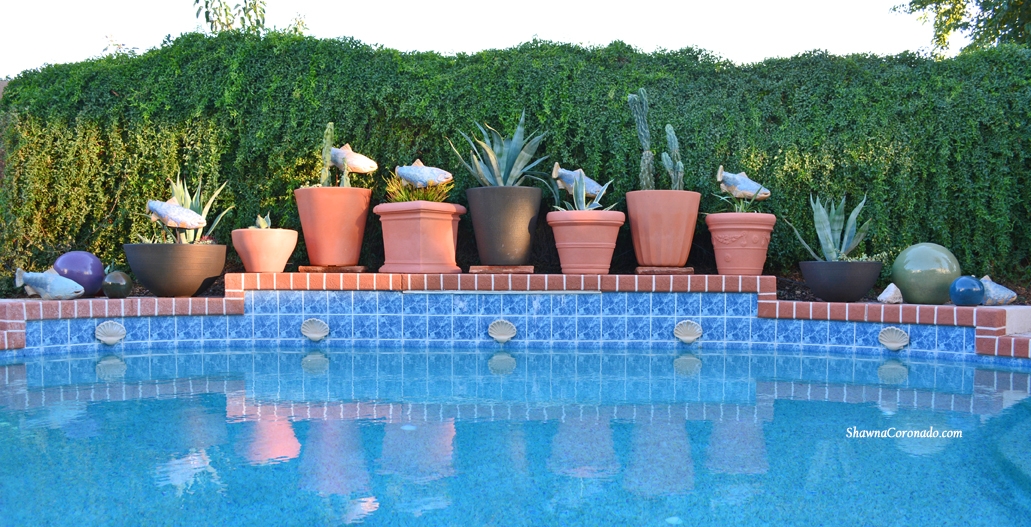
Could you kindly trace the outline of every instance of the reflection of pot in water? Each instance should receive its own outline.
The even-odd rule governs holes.
[[[380,475],[397,475],[408,481],[416,483],[426,483],[453,475],[452,459],[455,430],[454,422],[450,420],[440,422],[426,422],[415,424],[390,423],[385,425],[385,432],[381,457],[378,462]]]
[[[261,417],[252,423],[250,433],[240,439],[244,457],[252,464],[276,463],[296,458],[300,452],[300,444],[296,437],[291,422],[284,416],[277,416],[273,407],[269,406],[257,407],[257,414]]]
[[[951,439],[940,437],[940,433],[948,426],[945,417],[927,410],[904,410],[899,412],[889,427],[894,427],[896,434],[900,431],[911,431],[918,432],[931,430],[939,432],[939,437],[895,437],[895,446],[901,451],[916,456],[932,456],[943,453]]]
[[[765,474],[769,469],[762,423],[749,420],[725,420],[714,422],[709,444],[706,466],[712,472],[728,474]]]
[[[215,470],[211,465],[211,461],[204,450],[191,450],[188,454],[180,458],[173,458],[166,462],[160,463],[156,467],[155,482],[159,487],[169,485],[176,487],[177,496],[182,496],[183,492],[189,490],[199,480],[201,475],[208,474],[213,482],[220,485],[219,479]]]
[[[547,463],[548,469],[557,474],[579,478],[606,478],[618,473],[620,466],[615,454],[611,427],[608,418],[588,417],[579,418],[568,417],[559,423],[558,430],[552,442],[551,455]]]
[[[683,416],[647,422],[636,422],[633,427],[631,452],[629,464],[623,478],[623,487],[637,495],[650,496],[658,496],[687,493],[694,489],[694,475],[690,441]]]
[[[326,496],[335,495],[350,499],[342,516],[344,523],[355,523],[378,509],[379,505],[375,497],[371,495],[371,484],[358,424],[353,421],[332,421],[314,420],[309,422],[308,436],[299,462],[300,488]]]

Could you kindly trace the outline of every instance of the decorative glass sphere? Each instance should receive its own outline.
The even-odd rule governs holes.
[[[961,274],[959,262],[947,248],[933,243],[920,243],[911,246],[902,251],[896,259],[892,267],[892,280],[901,292],[906,303],[923,304],[944,304],[950,300],[949,293],[950,286]]]
[[[961,276],[954,280],[949,290],[949,295],[952,303],[958,306],[976,306],[984,303],[985,289],[982,281],[972,276]]]
[[[70,279],[82,286],[84,290],[83,297],[87,298],[95,296],[101,289],[103,280],[105,276],[103,266],[99,258],[91,253],[84,251],[70,251],[58,257],[53,266],[54,270],[60,275]]]
[[[102,288],[105,294],[109,298],[116,299],[128,297],[131,292],[133,287],[133,283],[129,275],[121,271],[113,271],[106,276],[102,283]]]

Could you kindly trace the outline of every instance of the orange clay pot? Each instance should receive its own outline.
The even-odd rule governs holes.
[[[232,231],[232,239],[234,247],[243,262],[246,272],[253,273],[277,273],[283,271],[296,245],[298,235],[297,231],[288,229],[247,229],[236,229]]]
[[[644,190],[625,193],[630,226],[635,253],[639,266],[656,267],[683,267],[688,259],[693,240],[701,196],[699,192],[674,190]]]
[[[563,274],[608,274],[618,232],[625,221],[624,212],[599,210],[577,211],[555,211],[547,213],[547,222],[553,229]]]
[[[358,264],[371,197],[371,190],[351,187],[312,187],[295,189],[294,193],[297,201],[299,215],[310,264],[314,266],[353,266]]]
[[[764,213],[741,213],[729,212],[706,215],[706,223],[711,234],[719,275],[761,275],[766,258],[770,238],[776,219],[776,215]]]
[[[372,211],[380,216],[383,234],[385,262],[378,272],[385,273],[429,273],[456,274],[462,272],[456,263],[457,232],[459,216],[467,211],[462,205],[424,201],[379,204]]]

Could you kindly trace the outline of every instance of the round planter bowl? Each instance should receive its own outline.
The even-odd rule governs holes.
[[[627,192],[626,199],[630,226],[635,253],[638,265],[650,267],[683,267],[688,259],[694,236],[701,196],[699,192],[674,190],[644,190]]]
[[[312,187],[295,189],[294,191],[309,261],[313,266],[353,266],[358,264],[371,197],[371,190],[352,187]]]
[[[609,273],[612,258],[619,229],[625,221],[624,213],[617,211],[580,211],[555,211],[547,213],[547,222],[553,229],[563,274],[591,274],[604,275]]]
[[[253,273],[278,273],[283,271],[296,245],[298,235],[296,231],[288,229],[248,229],[236,229],[232,231],[232,238],[234,247],[243,262],[246,272]]]
[[[765,213],[741,213],[729,212],[706,215],[706,223],[712,236],[712,242],[715,254],[718,273],[722,275],[761,275],[766,258],[771,234],[776,221],[776,215]]]
[[[138,282],[158,297],[187,297],[199,295],[206,291],[221,274],[225,264],[226,246],[214,244],[124,244],[123,248],[131,269]]]
[[[466,192],[479,257],[481,265],[498,266],[515,266],[528,264],[532,253],[533,235],[536,229],[541,202],[542,191],[537,187],[498,186],[468,188]]]
[[[806,282],[815,296],[826,302],[855,302],[863,298],[875,284],[882,268],[881,262],[813,261],[802,261],[799,265]]]
[[[467,211],[462,205],[424,201],[379,204],[372,211],[379,215],[382,227],[385,261],[378,273],[397,273],[458,274],[461,270],[456,263],[457,234],[459,216]]]

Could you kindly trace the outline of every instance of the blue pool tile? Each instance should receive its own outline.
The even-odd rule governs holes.
[[[724,378],[729,379],[742,380],[746,380],[750,378],[751,358],[747,355],[726,355],[724,362]]]
[[[558,294],[552,296],[552,313],[556,316],[576,316],[576,304],[577,300],[575,295],[567,294]]]
[[[427,312],[431,315],[452,315],[452,294],[448,293],[443,293],[441,294],[437,294],[427,295]]]
[[[651,316],[651,294],[647,293],[627,293],[627,314],[637,316]]]
[[[403,314],[408,315],[426,315],[428,312],[428,294],[412,293],[402,295],[403,307]]]
[[[531,315],[550,315],[552,312],[552,295],[542,294],[529,294],[527,297],[527,313]]]
[[[556,341],[572,341],[576,339],[577,330],[576,327],[576,321],[577,317],[573,316],[557,316],[552,319],[552,339]]]
[[[776,319],[754,318],[751,322],[751,341],[755,343],[773,343],[776,338]]]
[[[601,295],[602,307],[602,314],[608,316],[625,315],[627,310],[627,293],[605,293]]]
[[[751,384],[747,382],[728,382],[724,387],[724,402],[731,403],[744,404],[753,400],[752,397]]]
[[[181,341],[198,340],[203,339],[202,322],[202,317],[190,317],[179,316],[175,318],[176,328],[176,339]]]
[[[236,353],[227,354],[229,372],[238,373],[243,373],[248,374],[252,372],[254,367],[254,355],[250,354]]]
[[[418,379],[425,380],[428,375],[429,353],[415,353],[405,352],[401,354],[402,358],[402,367],[403,374],[406,379]]]
[[[601,314],[601,294],[583,294],[574,296],[576,299],[576,314],[579,316],[596,316]]]
[[[178,354],[173,357],[175,357],[177,377],[190,377],[203,375],[204,371],[203,355],[197,354]]]
[[[936,326],[915,324],[910,326],[910,340],[909,349],[918,350],[935,350],[937,346],[936,338],[937,330]]]
[[[527,333],[527,339],[530,340],[542,341],[551,339],[551,326],[552,318],[549,316],[528,316]]]
[[[595,316],[576,316],[576,334],[577,340],[584,341],[596,341],[601,339],[601,317]]]
[[[828,344],[836,346],[851,346],[855,345],[855,332],[856,322],[832,321],[828,321]]]
[[[452,369],[454,377],[471,377],[477,375],[480,361],[479,355],[473,353],[456,353],[452,355]]]
[[[26,321],[26,348],[35,348],[43,345],[43,336],[42,331],[43,325],[42,321]],[[128,326],[127,329],[127,334],[126,341],[128,341]]]
[[[329,338],[334,339],[351,339],[353,334],[352,331],[352,315],[346,314],[341,314],[339,315],[328,315],[325,319],[330,328]]]
[[[827,378],[828,382],[837,383],[845,383],[852,382],[853,376],[853,367],[854,361],[850,359],[841,359],[833,356],[828,358],[827,363]]]
[[[626,323],[627,340],[632,341],[641,342],[650,340],[651,336],[650,322],[650,317],[642,316],[627,316]]]
[[[725,320],[725,340],[729,342],[749,342],[751,334],[751,319],[743,317],[732,317],[728,316]]]
[[[430,316],[427,320],[427,338],[431,340],[452,340],[452,317],[448,316]]]
[[[602,339],[606,341],[622,341],[626,339],[626,316],[604,316],[601,320]]]
[[[322,315],[328,313],[328,297],[326,291],[302,291],[303,313],[307,315]]]
[[[226,340],[228,337],[228,325],[226,316],[206,316],[202,318],[202,338],[209,340]]]
[[[775,374],[777,378],[796,378],[800,375],[801,369],[801,357],[795,356],[787,356],[779,355],[775,357]]]
[[[475,340],[477,336],[478,317],[474,316],[452,316],[453,326],[453,338],[457,340]],[[459,295],[455,295],[457,300]]]
[[[627,356],[622,354],[613,354],[605,353],[601,355],[601,373],[603,377],[611,379],[624,379],[626,374],[626,360]]]
[[[176,333],[174,317],[166,316],[159,317],[150,317],[150,341],[170,341],[175,339]]]
[[[855,345],[866,347],[882,347],[878,340],[878,336],[884,325],[876,323],[857,322],[855,332]]]
[[[506,295],[502,295],[502,314],[507,315],[525,315],[527,312],[527,295],[523,294],[510,294]]]
[[[775,361],[775,357],[771,355],[751,355],[750,358],[752,371],[757,378],[772,378],[774,375]]]
[[[776,343],[797,343],[801,342],[801,321],[788,319],[776,319]]]
[[[672,316],[676,315],[677,309],[677,293],[653,293],[651,301],[651,314],[654,316]]]
[[[576,356],[576,372],[578,377],[588,377],[598,379],[601,375],[601,354],[588,353],[584,354],[578,353]]]
[[[378,334],[378,338],[382,340],[393,339],[402,339],[402,315],[389,315],[385,314],[376,316],[377,322]]]
[[[97,319],[83,318],[85,319],[71,319],[69,322],[69,343],[74,344],[88,344],[96,341],[96,334]]]
[[[428,338],[427,323],[428,316],[424,315],[406,315],[402,317],[402,337],[405,339],[424,339]]]
[[[219,354],[208,354],[202,355],[202,361],[205,375],[219,374],[224,373],[229,373],[228,354]]]
[[[254,291],[246,291],[244,298],[245,303],[244,306],[244,314],[250,314],[254,313]]]
[[[256,315],[253,319],[254,329],[253,334],[253,338],[260,340],[276,339],[279,338],[279,316]]]
[[[727,295],[724,293],[705,293],[701,300],[701,316],[717,316],[721,317],[726,315],[727,301]]]
[[[450,385],[450,380],[452,373],[452,353],[429,353],[427,360],[427,369],[429,377],[439,379],[447,379],[446,384]],[[446,392],[451,392],[449,387]],[[446,393],[440,393],[440,395],[446,395]]]
[[[828,382],[828,359],[821,357],[801,357],[801,363],[802,379],[810,381],[821,382]]]
[[[478,314],[483,315],[497,315],[501,314],[502,304],[502,295],[498,294],[484,294],[482,295],[478,295]]]
[[[377,313],[381,315],[398,315],[402,314],[404,298],[404,294],[398,291],[381,291],[374,294],[377,296]]]
[[[693,317],[700,316],[701,312],[701,301],[702,295],[698,293],[676,293],[676,315],[680,317]]]
[[[273,314],[279,312],[278,298],[277,291],[253,291],[253,313],[258,314]]]
[[[123,319],[123,325],[126,330],[125,342],[145,342],[149,341],[150,327],[150,323],[151,317],[127,317]]]
[[[907,386],[917,389],[934,390],[935,386],[935,365],[922,363],[909,363],[909,373],[907,379]]]
[[[473,315],[478,314],[478,297],[481,295],[473,294],[454,294],[452,297],[452,313],[455,315]]]
[[[814,320],[802,320],[802,338],[801,343],[808,344],[824,345],[828,343],[829,327],[828,321]]]
[[[279,316],[278,327],[279,325],[278,338],[283,339],[294,339],[303,337],[300,331],[301,326],[306,317],[301,314],[285,314]]]
[[[728,317],[732,316],[737,317],[754,316],[755,312],[754,307],[757,296],[755,294],[739,293],[726,294],[726,312]]]
[[[965,378],[963,374],[963,368],[949,365],[938,364],[935,370],[935,391],[941,392],[962,393],[965,391]]]
[[[697,321],[702,327],[703,334],[701,338],[706,342],[726,341],[726,329],[725,325],[726,317],[700,317]],[[669,328],[669,337],[672,338],[672,327]]]
[[[351,314],[353,309],[353,295],[351,291],[327,291],[327,314]]]
[[[378,310],[378,293],[373,291],[353,291],[353,310],[354,314],[376,314]]]
[[[576,355],[569,353],[558,353],[552,355],[552,374],[553,380],[558,377],[565,378],[573,378],[576,374]]]
[[[963,351],[966,353],[974,354],[975,338],[975,328],[971,327],[963,327],[962,330],[964,338],[964,347]]]
[[[959,352],[964,351],[964,336],[962,327],[950,326],[939,326],[937,329],[937,349],[941,351]]]
[[[230,339],[250,339],[254,338],[253,323],[254,316],[262,316],[260,315],[244,315],[240,316],[230,316],[225,318],[228,326],[228,334]]]
[[[282,314],[300,314],[304,313],[304,307],[303,296],[305,292],[301,291],[278,291],[279,301],[279,307],[278,312]]]
[[[651,319],[651,328],[649,337],[651,341],[665,341],[673,339],[673,329],[676,323],[676,319],[671,316],[653,316]]]

